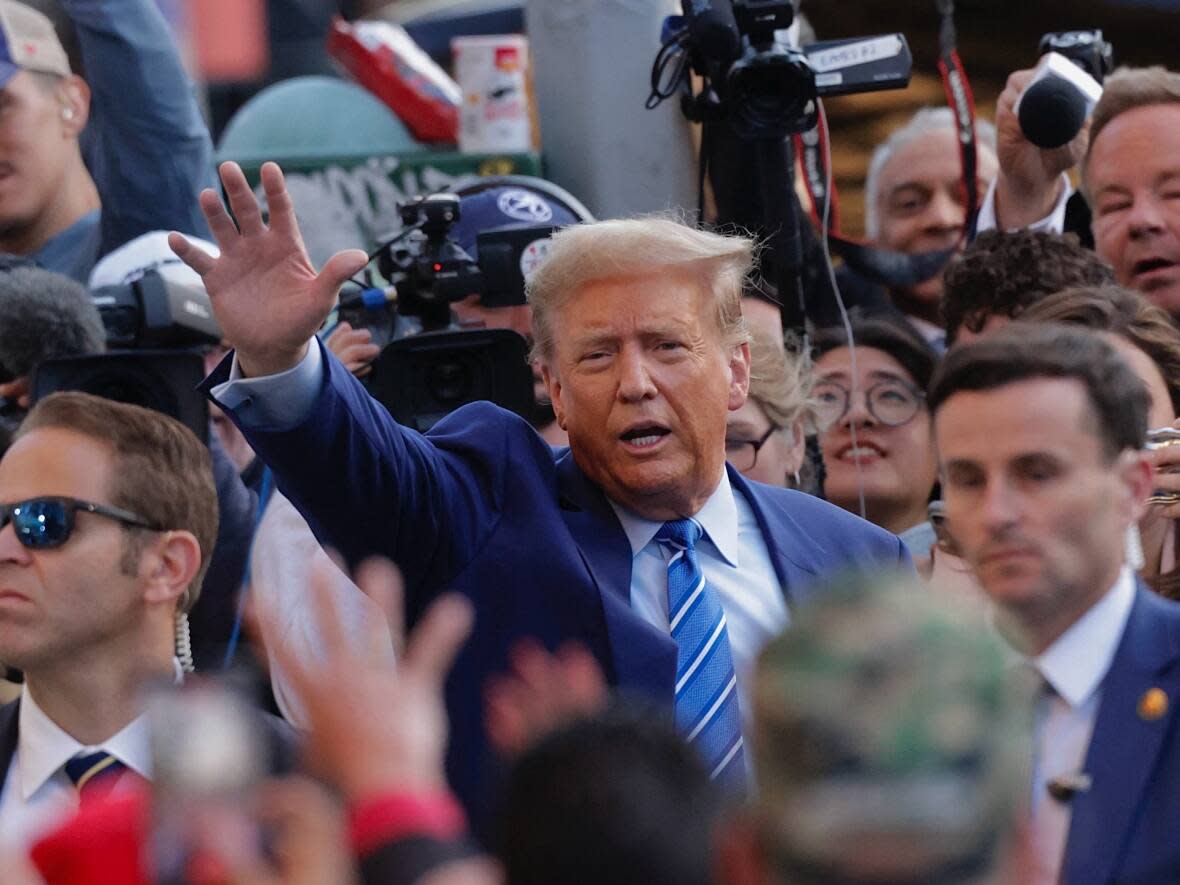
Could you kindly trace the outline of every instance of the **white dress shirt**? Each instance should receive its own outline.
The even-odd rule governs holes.
[[[1074,191],[1067,174],[1062,173],[1061,178],[1062,184],[1061,193],[1049,215],[1027,226],[1026,230],[1059,233],[1064,231],[1065,218],[1067,203]],[[976,225],[976,233],[999,228],[995,205],[997,181],[993,180],[979,208]]]
[[[1031,804],[1031,817],[1036,858],[1035,883],[1057,885],[1070,823],[1070,804],[1051,798],[1046,785],[1056,777],[1082,774],[1101,696],[1101,685],[1113,660],[1133,606],[1136,585],[1132,570],[1124,567],[1112,588],[1032,663],[1049,687],[1038,703]]]
[[[737,683],[744,733],[749,739],[752,709],[750,694],[754,664],[764,645],[788,626],[789,616],[783,591],[753,511],[742,495],[734,493],[727,474],[723,469],[721,483],[694,517],[705,531],[697,546],[698,558],[707,583],[716,592],[725,615]],[[633,611],[661,632],[670,633],[667,591],[667,563],[671,551],[654,540],[663,523],[645,519],[611,502],[631,545],[633,556],[630,596]]]
[[[151,760],[147,717],[141,715],[116,734],[98,746],[83,745],[60,728],[39,706],[24,685],[21,693],[18,721],[18,743],[0,793],[0,839],[7,847],[26,848],[75,811],[78,806],[77,791],[63,769],[64,764],[76,755],[104,751],[147,780],[151,780]]]

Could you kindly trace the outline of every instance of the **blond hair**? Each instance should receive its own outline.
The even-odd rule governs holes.
[[[546,360],[552,356],[554,339],[554,315],[571,295],[591,283],[610,278],[646,275],[666,268],[687,267],[700,273],[703,287],[714,297],[718,327],[727,346],[735,346],[749,340],[741,309],[741,292],[754,262],[755,244],[751,238],[718,234],[696,229],[667,214],[572,225],[553,235],[547,257],[528,282],[527,295],[532,311],[536,358]]]
[[[1102,95],[1093,111],[1087,152],[1081,167],[1082,188],[1084,193],[1088,193],[1087,174],[1090,157],[1099,134],[1118,116],[1141,107],[1173,104],[1180,105],[1180,73],[1172,72],[1161,65],[1139,68],[1121,67],[1114,71],[1105,81]]]
[[[767,336],[755,334],[750,343],[751,363],[749,395],[762,409],[771,423],[778,428],[789,430],[802,423],[805,430],[814,423],[811,395],[813,384],[812,364],[809,353],[795,341],[789,341],[786,348]]]

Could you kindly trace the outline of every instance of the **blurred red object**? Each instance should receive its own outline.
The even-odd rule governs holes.
[[[77,815],[37,842],[31,850],[31,858],[47,885],[149,885],[144,856],[145,846],[144,835],[148,830],[149,794],[144,789],[95,802],[82,808]]]
[[[186,0],[189,33],[197,74],[207,83],[250,82],[262,79],[270,65],[265,0]]]
[[[389,106],[419,141],[455,143],[458,137],[460,107],[462,95],[458,85],[417,46],[402,27],[385,22],[363,22],[349,23],[337,17],[329,34],[327,46],[329,54],[340,62],[360,84]]]

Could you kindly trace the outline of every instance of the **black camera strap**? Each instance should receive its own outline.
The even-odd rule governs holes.
[[[813,221],[820,230],[826,215],[828,239],[833,250],[858,274],[890,288],[909,288],[936,275],[958,250],[958,246],[949,249],[912,255],[883,249],[845,236],[840,232],[837,190],[833,179],[830,191],[827,184],[830,179],[827,159],[830,155],[827,144],[828,132],[826,116],[821,106],[819,123],[813,130],[794,137],[797,154],[800,158]],[[963,241],[974,237],[980,199],[977,182],[977,149],[974,101],[967,76],[957,51],[953,0],[936,0],[941,19],[939,70],[948,104],[954,115],[960,149],[961,183],[965,213]]]

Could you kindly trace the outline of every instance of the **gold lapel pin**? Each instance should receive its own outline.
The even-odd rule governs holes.
[[[1148,722],[1158,720],[1166,714],[1169,704],[1168,696],[1165,691],[1157,687],[1152,687],[1143,693],[1138,702],[1137,711],[1140,718]]]

